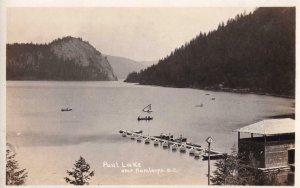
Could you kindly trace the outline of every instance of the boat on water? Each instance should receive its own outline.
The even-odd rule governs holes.
[[[164,147],[162,148],[168,148],[169,146],[168,142],[164,141],[166,142],[163,142],[162,146]]]
[[[210,154],[210,160],[216,160],[224,158],[224,154],[220,153],[222,154]],[[201,157],[203,157],[203,160],[208,160],[208,154],[205,154]]]
[[[149,144],[150,143],[150,139],[148,138],[145,139],[145,144]]]
[[[172,138],[173,140],[173,135],[167,134],[162,134],[159,136],[154,136],[155,138],[159,138],[160,139],[173,141]]]
[[[142,134],[143,132],[143,130],[139,130],[137,131],[132,131],[133,133],[138,134]]]
[[[144,120],[148,121],[153,120],[153,117],[148,116],[142,117],[139,116],[137,119],[139,121]]]
[[[139,136],[139,138],[138,136],[136,140],[138,141],[136,142],[141,142],[142,140],[143,139]]]
[[[177,144],[173,144],[171,148],[173,150],[171,151],[176,151],[178,147],[178,145]]]
[[[130,140],[135,140],[135,136],[133,135],[132,134],[130,138],[132,139]]]
[[[61,111],[63,112],[68,111],[72,111],[72,109],[70,108],[62,108]]]
[[[171,141],[182,143],[183,142],[187,142],[187,138],[182,137],[182,135],[180,135],[180,137],[176,139],[174,139]]]
[[[186,142],[187,140],[187,138],[182,137],[182,135],[179,136],[181,137],[174,139],[174,136],[170,134],[162,134],[162,132],[159,136],[155,136],[153,137],[158,138],[162,140],[166,140],[175,142],[179,143]]]
[[[194,154],[194,158],[197,159],[199,159],[201,157],[201,153],[198,151],[197,150]]]
[[[211,151],[210,154],[210,160],[216,160],[221,159],[225,157],[226,153],[219,152],[215,151]],[[209,157],[207,152],[202,156],[203,158],[203,160],[208,160]]]
[[[137,120],[139,121],[143,120],[148,121],[153,120],[153,117],[152,117],[148,115],[143,117],[138,116]],[[151,104],[148,105],[142,109],[142,112],[145,112],[151,114],[149,113],[153,112],[151,108]]]
[[[182,144],[179,148],[179,150],[181,153],[185,153],[186,151],[186,147],[183,145]]]
[[[189,152],[190,155],[194,155],[196,151],[193,147]]]
[[[138,130],[136,131],[130,131],[133,133],[138,134],[142,134],[143,132],[143,130]],[[127,130],[119,130],[119,133],[123,134],[121,133],[125,132],[127,133]],[[130,134],[131,134],[131,133],[130,132]]]

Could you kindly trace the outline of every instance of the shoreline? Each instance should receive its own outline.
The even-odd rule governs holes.
[[[295,120],[295,113],[290,113],[288,114],[284,114],[272,116],[267,117],[269,118],[276,119],[286,118],[290,118]]]
[[[177,88],[194,89],[207,91],[220,92],[224,92],[242,94],[253,94],[257,95],[268,96],[284,98],[291,99],[295,99],[295,96],[286,95],[276,94],[269,93],[265,92],[254,91],[249,89],[240,89],[222,88],[217,89],[215,88],[207,88],[189,87],[179,87],[167,85],[162,85],[148,84],[144,84],[136,82],[131,82],[123,81],[127,83],[132,83],[136,85],[150,86],[154,86],[170,88]]]
[[[168,85],[164,85],[148,84],[144,84],[136,82],[129,82],[123,79],[113,80],[42,80],[44,79],[38,80],[26,80],[22,79],[18,80],[19,79],[7,80],[6,78],[6,81],[43,81],[68,82],[100,82],[104,81],[106,82],[115,81],[119,81],[127,83],[131,83],[137,85],[150,86],[154,86],[170,88],[177,88],[194,89],[207,91],[220,92],[225,92],[241,94],[251,94],[267,96],[278,97],[282,98],[295,99],[295,96],[286,95],[278,94],[274,94],[265,92],[257,91],[250,90],[249,88],[243,89],[223,88],[213,88],[207,87],[203,88],[195,87],[180,87]]]

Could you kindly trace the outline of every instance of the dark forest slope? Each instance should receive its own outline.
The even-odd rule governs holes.
[[[215,90],[241,91],[245,92],[266,93],[277,95],[285,95],[294,96],[295,90],[295,8],[259,8],[249,15],[238,15],[233,19],[228,20],[226,24],[221,23],[217,29],[208,33],[201,33],[195,38],[188,43],[175,50],[168,56],[160,60],[158,64],[136,73],[129,74],[126,81],[131,82],[138,82],[142,84],[146,84],[177,87],[188,87]]]

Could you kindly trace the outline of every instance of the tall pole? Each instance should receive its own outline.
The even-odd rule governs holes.
[[[208,185],[210,185],[210,141],[208,144]]]
[[[209,136],[206,140],[206,141],[208,144],[208,185],[210,185],[210,145],[213,141],[214,140],[210,137]]]

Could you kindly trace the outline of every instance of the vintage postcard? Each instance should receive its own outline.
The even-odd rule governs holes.
[[[125,1],[121,2],[97,1],[27,1],[2,1],[1,6],[1,77],[1,182],[2,186],[19,185],[29,186],[80,185],[106,186],[113,185],[149,185],[246,186],[280,185],[296,186],[295,174],[296,122],[296,22],[297,2],[277,3],[244,1],[244,5],[233,0],[229,4],[188,1]]]

